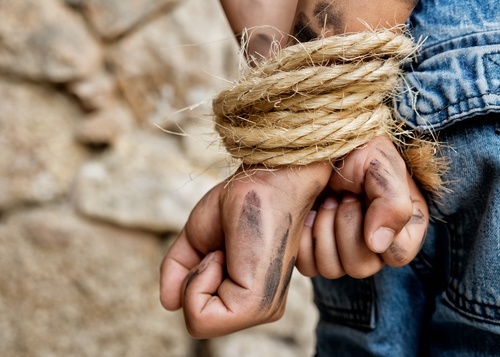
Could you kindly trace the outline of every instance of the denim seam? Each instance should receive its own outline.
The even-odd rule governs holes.
[[[438,111],[434,111],[422,114],[426,116],[436,115],[441,117],[443,116],[449,119],[447,119],[438,121],[438,122],[430,125],[426,124],[414,124],[408,120],[406,124],[416,129],[421,130],[433,129],[432,130],[442,129],[458,121],[460,121],[470,117],[471,115],[492,113],[493,112],[500,112],[500,105],[492,105],[487,108],[471,108],[474,110],[465,111],[461,111],[453,115],[447,115],[451,106],[458,106],[471,100],[481,98],[487,95],[494,94],[498,94],[495,92],[487,92],[481,95],[468,97],[464,99],[454,103],[448,105]]]
[[[425,47],[419,54],[419,60],[424,60],[434,56],[435,55],[441,53],[450,49],[450,47],[454,49],[454,46],[450,46],[450,44],[463,41],[470,38],[477,38],[488,39],[490,35],[494,39],[496,35],[500,30],[500,29],[493,29],[495,30],[486,31],[474,32],[462,35],[462,36],[457,38],[444,40],[434,43],[428,47]],[[469,47],[492,46],[497,45],[494,40],[490,43],[487,39],[485,42],[474,46],[469,46]]]
[[[347,306],[341,302],[336,302],[329,299],[321,298],[319,294],[315,294],[314,300],[319,312],[321,322],[322,321],[337,324],[345,325],[365,329],[372,329],[376,327],[375,315],[374,317],[376,306],[376,292],[373,280],[374,279],[368,278],[360,289],[361,296],[357,295],[357,303],[353,303],[352,300]],[[320,286],[323,279],[320,279],[316,287]]]
[[[349,308],[350,309],[345,309],[337,307],[328,306],[322,305],[317,305],[321,316],[321,320],[327,322],[337,324],[342,324],[359,327],[367,329],[373,329],[371,318],[368,310]],[[372,308],[371,303],[369,310]]]
[[[496,325],[500,324],[500,320],[495,316],[491,317],[487,317],[483,315],[479,315],[476,313],[471,311],[465,307],[464,301],[470,302],[469,303],[474,306],[478,306],[483,311],[488,308],[495,310],[498,310],[498,306],[476,302],[473,301],[466,298],[462,295],[455,291],[455,289],[449,287],[445,294],[445,300],[450,307],[461,314],[479,321],[486,321]],[[448,294],[452,293],[456,295],[456,297],[452,297]]]

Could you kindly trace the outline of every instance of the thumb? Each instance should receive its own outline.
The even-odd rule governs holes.
[[[364,233],[366,245],[373,253],[383,253],[391,246],[399,232],[404,228],[411,218],[413,205],[409,195],[406,197],[395,197],[391,198],[383,197],[379,197],[373,200],[369,205],[366,212]]]
[[[370,157],[365,165],[366,169],[365,176],[365,193],[367,200],[367,206],[364,231],[365,241],[369,249],[376,253],[383,253],[391,246],[395,238],[411,219],[413,210],[413,206],[408,179],[408,174],[404,161],[394,149],[394,153],[389,147],[384,149],[378,148],[374,151],[374,155]]]
[[[407,177],[407,172],[405,163],[390,140],[385,137],[376,137],[363,147],[352,152],[340,162],[341,166],[332,174],[329,185],[337,193],[351,192],[360,196],[364,196],[366,200],[365,204],[364,235],[366,244],[370,250],[376,253],[381,253],[386,251],[399,233],[409,221],[412,215],[412,202]]]

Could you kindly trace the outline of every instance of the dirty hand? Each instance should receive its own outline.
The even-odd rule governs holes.
[[[288,286],[296,259],[304,221],[316,198],[328,183],[332,170],[331,163],[319,163],[297,168],[284,168],[273,171],[259,170],[238,173],[229,180],[214,187],[194,208],[183,230],[166,255],[161,265],[160,292],[161,303],[168,310],[183,309],[188,330],[193,337],[209,338],[223,335],[256,325],[277,320],[283,315]]]
[[[329,180],[328,189],[318,210],[310,212],[303,231],[297,263],[298,270],[307,277],[319,274],[327,278],[338,278],[346,274],[356,278],[368,277],[378,272],[385,264],[398,267],[408,264],[417,254],[424,240],[429,221],[428,207],[424,198],[409,174],[403,160],[390,140],[384,137],[377,137],[363,147],[353,151],[343,160],[336,163],[336,169]]]

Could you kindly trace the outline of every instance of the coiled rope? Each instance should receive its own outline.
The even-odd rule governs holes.
[[[213,101],[213,109],[216,129],[230,155],[248,165],[262,164],[266,167],[306,165],[313,162],[339,160],[377,136],[386,135],[395,143],[406,162],[411,173],[424,189],[437,192],[442,184],[440,175],[444,168],[444,163],[435,156],[437,142],[414,138],[411,132],[403,129],[402,123],[394,119],[391,99],[396,95],[402,74],[401,65],[410,60],[416,49],[414,41],[399,31],[387,30],[378,30],[325,38],[284,48],[272,57],[253,68],[230,88],[219,93]]]

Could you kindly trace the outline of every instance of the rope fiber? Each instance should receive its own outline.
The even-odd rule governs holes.
[[[426,190],[436,192],[442,188],[441,174],[445,169],[444,160],[435,156],[438,146],[436,140],[417,138],[410,130],[405,130],[402,123],[393,118],[392,100],[401,88],[402,65],[412,59],[417,47],[412,39],[399,31],[389,30],[378,30],[329,37],[284,48],[267,60],[260,62],[231,87],[218,94],[213,101],[215,127],[228,153],[246,165],[262,165],[266,167],[306,165],[313,162],[339,160],[357,148],[361,147],[377,136],[387,135],[398,148],[415,180]]]

